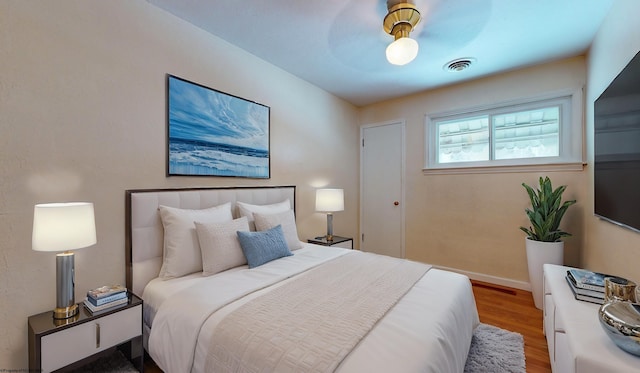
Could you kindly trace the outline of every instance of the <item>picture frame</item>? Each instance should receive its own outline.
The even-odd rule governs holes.
[[[168,74],[167,82],[167,176],[210,176],[256,178],[266,179],[270,178],[270,107]]]

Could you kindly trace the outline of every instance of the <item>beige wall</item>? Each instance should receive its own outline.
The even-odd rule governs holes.
[[[635,55],[640,49],[640,25],[634,15],[640,14],[640,2],[633,0],[617,0],[603,23],[588,56],[587,117],[588,143],[588,162],[593,165],[593,102]],[[640,234],[614,225],[598,219],[593,216],[593,170],[589,168],[588,201],[587,212],[584,227],[585,235],[583,253],[583,261],[585,266],[602,272],[616,274],[640,282]],[[629,206],[639,211],[640,206]]]
[[[522,232],[517,227],[528,223],[523,211],[529,204],[521,183],[535,183],[539,176],[549,175],[556,185],[568,185],[565,197],[579,200],[568,212],[563,225],[574,236],[565,240],[565,263],[614,274],[640,281],[640,271],[637,258],[640,252],[640,234],[613,225],[595,218],[593,214],[593,102],[629,61],[640,49],[640,26],[632,16],[640,12],[640,3],[634,0],[618,0],[614,5],[599,31],[587,58],[578,57],[533,67],[365,107],[361,109],[360,125],[404,118],[407,126],[406,225],[406,254],[409,258],[464,271],[475,277],[528,288],[528,277]],[[423,175],[424,139],[424,114],[448,111],[539,95],[557,90],[586,87],[585,100],[585,145],[587,166],[580,172],[550,172],[452,175]]]
[[[524,243],[525,235],[518,227],[528,223],[524,210],[529,204],[528,196],[520,183],[535,184],[539,176],[549,175],[556,186],[567,185],[566,198],[579,200],[565,216],[563,228],[576,236],[565,241],[565,260],[567,264],[578,265],[580,260],[579,250],[583,243],[583,221],[587,205],[587,175],[586,171],[564,172],[496,173],[451,175],[423,175],[422,170],[424,163],[424,133],[425,115],[538,96],[564,90],[580,90],[586,83],[586,66],[583,56],[512,72],[369,106],[362,109],[360,123],[366,124],[401,118],[406,119],[406,256],[411,259],[481,275],[474,277],[528,289],[528,275]]]
[[[298,222],[301,239],[322,234],[326,228],[325,216],[314,212],[314,188],[326,185],[345,188],[346,211],[335,214],[335,233],[346,235],[357,234],[358,148],[357,108],[141,0],[85,1],[0,1],[0,331],[0,369],[25,369],[27,364],[27,316],[54,308],[55,302],[55,254],[32,251],[30,238],[34,203],[56,201],[87,200],[95,203],[98,244],[76,252],[76,300],[90,288],[105,284],[124,282],[124,193],[125,189],[200,186],[269,185],[297,185]],[[211,178],[166,177],[166,76],[167,72],[271,107],[271,148],[272,176],[270,180]]]

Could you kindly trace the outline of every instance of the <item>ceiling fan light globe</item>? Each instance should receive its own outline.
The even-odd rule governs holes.
[[[403,37],[396,40],[389,45],[386,49],[386,55],[388,62],[392,64],[401,66],[407,64],[415,59],[418,53],[419,46],[416,40],[407,37]]]

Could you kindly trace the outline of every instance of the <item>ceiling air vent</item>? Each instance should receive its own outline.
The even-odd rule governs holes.
[[[459,72],[464,70],[470,67],[475,60],[474,58],[461,58],[454,60],[447,63],[443,66],[444,71],[455,72]]]

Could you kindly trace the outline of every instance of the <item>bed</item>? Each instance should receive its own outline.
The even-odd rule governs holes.
[[[126,190],[126,284],[129,289],[144,300],[144,347],[157,365],[166,372],[250,371],[423,372],[463,372],[473,332],[479,321],[470,281],[466,276],[433,268],[429,265],[346,249],[308,244],[298,239],[294,221],[296,186]],[[276,257],[256,259],[252,244]],[[230,258],[220,256],[221,247],[235,248]],[[284,253],[274,254],[265,242],[275,247],[288,248]],[[192,225],[187,234],[184,224],[188,219]],[[238,246],[246,255],[237,256]],[[202,245],[193,251],[192,242]]]

